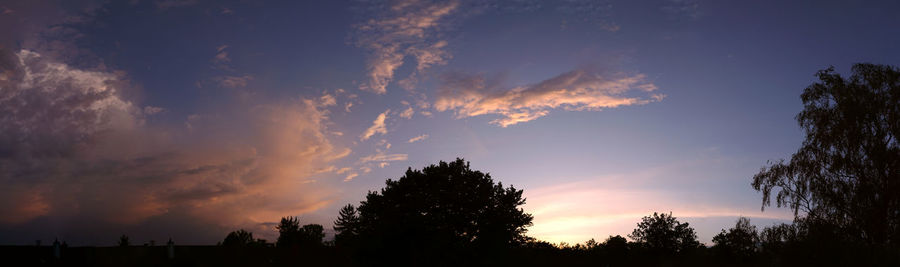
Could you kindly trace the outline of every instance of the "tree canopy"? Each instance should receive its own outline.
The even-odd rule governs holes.
[[[642,246],[651,250],[666,253],[675,253],[685,251],[696,248],[700,246],[694,229],[687,223],[682,223],[670,214],[654,212],[651,216],[645,216],[637,226],[629,237]]]
[[[756,245],[759,240],[756,226],[750,224],[750,220],[744,217],[740,217],[736,222],[734,227],[727,231],[723,229],[720,233],[713,237],[712,241],[715,243],[714,247],[729,256],[748,257],[756,251]]]
[[[276,228],[279,232],[279,236],[276,242],[276,246],[281,247],[300,247],[321,246],[324,235],[324,228],[318,224],[308,224],[301,227],[300,224],[299,217],[283,217]]]
[[[843,77],[830,68],[819,71],[816,75],[820,81],[807,87],[801,96],[805,108],[795,117],[805,134],[805,140],[789,161],[780,160],[765,167],[753,177],[752,186],[763,194],[763,207],[770,205],[773,196],[778,207],[790,207],[794,211],[795,221],[819,225],[828,224],[834,233],[841,233],[846,239],[871,244],[898,244],[900,240],[900,146],[897,138],[900,133],[900,71],[895,67],[870,64],[855,64],[852,69],[853,74],[848,78]]]
[[[343,209],[335,227],[340,237],[357,230],[359,237],[369,242],[376,242],[377,246],[384,246],[400,249],[423,249],[430,246],[445,249],[467,247],[507,247],[519,245],[526,241],[526,227],[531,225],[532,217],[519,207],[525,203],[521,190],[504,186],[499,182],[495,183],[489,174],[470,169],[469,163],[460,158],[450,162],[442,161],[419,170],[408,169],[403,177],[397,180],[387,180],[385,187],[378,192],[370,192],[358,208],[358,218],[350,204]]]

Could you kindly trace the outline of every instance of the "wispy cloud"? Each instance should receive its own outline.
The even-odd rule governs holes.
[[[430,136],[427,134],[423,134],[412,138],[407,141],[407,143],[412,143],[424,140]]]
[[[242,88],[247,86],[250,81],[255,78],[251,75],[245,75],[241,76],[222,76],[214,77],[213,80],[217,84],[222,87],[229,88]]]
[[[700,18],[701,14],[698,1],[694,0],[667,0],[666,2],[660,9],[674,19],[675,18],[686,18],[694,20]]]
[[[152,106],[145,106],[143,109],[144,114],[149,115],[151,115],[163,112],[165,111],[165,108]]]
[[[400,117],[406,119],[411,119],[414,114],[414,111],[412,107],[409,107],[399,114]]]
[[[499,83],[490,81],[483,75],[449,74],[444,77],[434,104],[435,109],[439,111],[454,111],[457,118],[471,117],[490,114],[501,115],[500,119],[495,119],[490,123],[504,127],[533,120],[544,116],[554,109],[561,108],[566,110],[591,111],[633,105],[640,105],[662,100],[664,95],[656,93],[656,86],[647,80],[643,74],[628,75],[623,73],[607,73],[592,71],[588,69],[577,69],[543,81],[533,85],[520,86],[509,89],[502,88]]]
[[[371,155],[360,158],[360,163],[376,162],[399,161],[404,161],[408,159],[408,154],[391,154],[378,153]]]
[[[379,134],[383,135],[387,133],[387,129],[385,123],[385,121],[390,110],[386,110],[385,112],[379,114],[373,122],[373,125],[366,129],[361,136],[361,140],[366,140],[370,138],[375,134]]]
[[[460,5],[458,1],[426,1],[404,0],[395,2],[385,9],[378,10],[375,17],[355,26],[356,32],[355,37],[357,46],[364,48],[369,52],[367,65],[368,73],[368,81],[359,88],[379,94],[386,94],[386,87],[394,79],[395,71],[402,65],[406,57],[414,57],[417,63],[416,70],[400,84],[407,89],[413,89],[418,80],[417,75],[431,66],[445,64],[451,55],[444,50],[448,42],[437,39],[435,32],[439,30],[443,21],[457,10]]]

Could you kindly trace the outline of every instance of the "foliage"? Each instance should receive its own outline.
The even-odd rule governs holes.
[[[696,234],[693,228],[690,227],[688,223],[682,223],[670,214],[660,213],[655,213],[650,216],[645,216],[629,237],[642,246],[653,251],[667,253],[676,253],[690,250],[699,247],[700,243],[696,239]]]
[[[900,132],[900,70],[890,66],[867,64],[855,64],[852,76],[846,79],[835,73],[833,68],[820,71],[816,74],[820,81],[807,87],[801,96],[805,108],[795,117],[805,133],[805,139],[801,147],[788,162],[781,160],[764,168],[753,177],[753,188],[763,193],[763,207],[770,205],[773,194],[778,207],[791,207],[798,222],[810,222],[820,225],[824,223],[830,224],[847,239],[870,244],[890,244],[897,245],[900,240],[900,148],[897,137]]]
[[[299,217],[292,217],[283,217],[276,228],[279,232],[279,236],[276,242],[276,246],[281,247],[314,247],[322,245],[322,240],[324,237],[324,229],[321,225],[315,224],[308,224],[300,227]]]
[[[759,239],[756,226],[750,224],[750,220],[744,217],[740,217],[736,222],[735,226],[726,232],[724,229],[711,240],[715,243],[714,248],[729,256],[746,258],[754,254],[756,250],[756,245]]]
[[[254,239],[252,233],[247,231],[243,229],[238,229],[240,230],[230,232],[226,237],[221,243],[223,246],[230,247],[263,247],[267,246],[265,239]]]
[[[334,229],[336,233],[335,238],[335,243],[340,246],[349,245],[353,244],[359,234],[359,217],[356,209],[352,204],[348,204],[340,210],[338,219],[334,223]]]
[[[417,170],[408,169],[403,177],[398,180],[386,180],[386,186],[379,192],[370,192],[359,207],[359,229],[361,234],[400,246],[436,245],[446,247],[464,247],[470,245],[484,247],[501,247],[516,246],[526,241],[525,233],[526,227],[531,225],[532,216],[518,207],[526,203],[522,196],[523,191],[510,187],[504,188],[502,183],[494,183],[489,174],[470,169],[469,163],[460,158],[450,162],[442,162]]]

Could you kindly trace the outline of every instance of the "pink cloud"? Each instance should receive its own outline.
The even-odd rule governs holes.
[[[501,116],[490,123],[504,127],[533,120],[547,115],[551,110],[561,108],[567,110],[592,111],[623,106],[640,105],[662,100],[664,95],[656,93],[656,86],[647,80],[643,74],[628,75],[623,73],[600,73],[582,69],[577,69],[532,85],[520,86],[509,89],[502,89],[496,84],[491,83],[482,75],[451,74],[444,77],[443,85],[439,89],[438,96],[434,103],[434,108],[439,111],[453,111],[457,118],[461,118],[492,114]]]

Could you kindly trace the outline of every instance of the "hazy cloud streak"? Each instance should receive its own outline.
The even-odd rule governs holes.
[[[457,118],[462,118],[490,114],[502,115],[500,119],[495,119],[490,123],[504,127],[533,120],[546,115],[553,109],[562,108],[566,110],[591,111],[633,105],[640,105],[662,100],[664,95],[656,93],[656,86],[647,80],[643,74],[627,75],[623,73],[601,73],[584,69],[577,69],[532,85],[521,86],[503,90],[497,82],[489,80],[483,75],[449,74],[444,77],[433,107],[439,111],[454,111]]]

